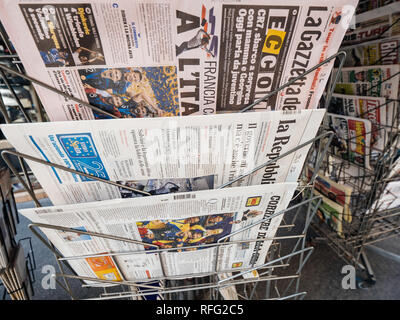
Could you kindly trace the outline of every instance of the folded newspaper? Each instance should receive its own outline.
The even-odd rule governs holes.
[[[333,0],[329,2],[288,0],[283,5],[271,0],[230,1],[134,0],[91,0],[85,1],[41,0],[1,0],[0,5],[0,17],[29,75],[120,118],[226,113],[238,111],[336,53],[353,15],[358,0]],[[333,60],[294,83],[257,106],[257,110],[276,109],[292,110],[316,108],[329,76]],[[109,117],[40,87],[35,87],[51,121],[93,119]]]
[[[143,119],[122,119],[86,121],[35,123],[2,125],[1,128],[7,139],[18,151],[27,154],[107,180],[112,180],[139,192],[128,190],[28,160],[28,164],[54,205],[140,196],[145,192],[153,195],[166,193],[212,189],[232,180],[269,161],[273,161],[251,175],[237,181],[234,186],[288,182],[297,182],[311,143],[278,160],[273,160],[302,144],[314,138],[326,110],[300,110],[295,112],[275,111],[239,114],[230,114],[207,116],[192,116],[189,121],[184,117],[178,117]]]
[[[41,228],[48,238],[65,257],[71,257],[68,261],[78,275],[101,279],[118,281],[122,279],[136,281],[143,281],[165,277],[175,277],[221,271],[236,271],[262,265],[283,216],[280,211],[286,209],[298,183],[280,183],[272,185],[264,185],[163,195],[130,199],[118,199],[78,204],[20,210],[22,214],[35,223],[42,223],[69,228],[74,230],[58,230]],[[128,241],[122,241],[90,235],[86,232],[95,232],[124,238]],[[211,245],[228,238],[235,242],[217,246]],[[153,251],[158,249],[165,249],[162,253]]]

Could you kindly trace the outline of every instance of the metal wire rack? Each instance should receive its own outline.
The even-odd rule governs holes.
[[[378,131],[385,132],[384,139],[384,148],[380,150],[371,148],[377,155],[372,162],[372,169],[368,169],[350,161],[338,157],[330,147],[321,165],[322,174],[340,184],[351,186],[353,190],[349,200],[350,204],[348,217],[344,212],[343,219],[343,230],[339,232],[320,219],[315,218],[311,225],[317,235],[309,239],[311,243],[316,243],[315,240],[323,240],[348,264],[353,265],[362,274],[358,281],[359,287],[365,287],[375,284],[376,279],[366,254],[365,248],[374,243],[400,235],[400,208],[395,208],[382,210],[377,206],[377,201],[382,195],[388,183],[394,179],[388,178],[393,165],[394,160],[398,157],[397,150],[399,139],[399,120],[398,99],[386,99],[386,103],[382,104],[375,108],[385,108],[389,104],[393,105],[391,117],[393,123],[385,124],[376,123],[370,132],[364,134],[371,134]],[[361,142],[357,140],[358,136],[346,138],[347,146],[361,146]],[[399,74],[395,73],[390,77],[379,82],[368,90],[381,85]],[[322,127],[320,133],[331,129]],[[313,190],[306,190],[309,194]]]
[[[284,215],[283,221],[276,236],[265,241],[272,241],[265,263],[260,266],[245,269],[219,270],[217,264],[213,267],[214,271],[206,274],[189,274],[177,278],[164,276],[148,282],[140,281],[114,281],[78,276],[68,264],[69,260],[100,256],[102,254],[76,257],[63,257],[52,244],[39,233],[37,227],[78,233],[77,230],[54,225],[34,224],[29,226],[34,235],[53,253],[60,271],[55,276],[57,284],[62,288],[74,299],[76,295],[72,292],[69,281],[75,279],[80,281],[83,287],[93,286],[104,288],[104,293],[89,299],[144,299],[148,298],[169,299],[199,299],[204,298],[221,299],[221,290],[234,287],[239,299],[303,299],[307,292],[300,292],[301,272],[314,248],[307,246],[306,238],[307,232],[321,199],[311,195],[299,201],[299,195],[306,189],[312,188],[316,175],[315,173],[310,182],[300,187],[296,196],[287,209],[277,213],[271,217],[237,231],[239,233],[279,215]],[[25,154],[10,150],[3,150],[2,156],[7,165],[29,194],[37,207],[41,205],[34,192],[24,160],[32,161],[126,189],[140,191],[110,180],[106,180]],[[0,75],[11,92],[13,90],[8,78],[12,76],[16,76],[63,96],[95,111],[116,118],[111,114],[54,88],[39,80],[25,74],[14,53],[3,59],[12,59],[19,69],[0,64]],[[326,132],[300,145],[279,157],[263,164],[219,187],[224,188],[278,160],[302,148],[317,144],[322,139],[327,139],[325,146],[319,150],[314,162],[315,168],[319,168],[328,151],[328,147],[333,136],[332,132]],[[338,52],[290,81],[241,110],[241,112],[246,112],[308,74],[319,69],[328,63],[333,63],[335,59],[339,58],[339,70],[342,67],[346,56],[346,52]],[[116,241],[135,242],[134,240],[89,231],[85,232],[78,231],[91,236],[111,239]],[[218,242],[204,246],[219,248],[236,242],[230,240],[231,234]],[[328,105],[338,76],[338,73],[326,92],[325,104]],[[0,97],[0,111],[7,123],[12,122]],[[22,104],[18,102],[18,108],[26,122],[32,122],[32,118],[23,108]],[[8,155],[17,156],[22,172],[18,172]],[[37,121],[45,121],[46,117],[39,101],[37,108],[39,114]],[[161,253],[171,249],[162,249],[154,245],[154,252]],[[106,253],[112,255],[134,254],[136,252]],[[296,272],[284,272],[291,263]],[[292,227],[300,225],[301,232],[294,232]],[[248,243],[260,240],[249,239],[241,242]],[[8,43],[8,38],[2,33],[2,39]],[[13,94],[14,98],[19,101],[18,96]],[[251,276],[256,270],[257,276]],[[89,285],[86,281],[91,281]]]

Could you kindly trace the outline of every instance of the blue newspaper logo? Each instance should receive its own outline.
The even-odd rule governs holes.
[[[76,170],[104,179],[109,180],[109,177],[101,160],[99,156],[90,133],[82,133],[80,134],[68,134],[56,135],[58,139],[64,150],[73,164]],[[94,180],[80,175],[81,181],[92,181]]]

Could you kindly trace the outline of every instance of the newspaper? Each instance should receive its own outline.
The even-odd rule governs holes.
[[[372,210],[376,210],[380,211],[394,209],[400,207],[400,181],[392,181],[387,184],[384,190],[379,199],[377,199],[371,207],[370,211]]]
[[[119,182],[123,185],[153,194],[210,189],[216,187],[252,170],[259,165],[272,161],[269,165],[236,182],[235,186],[297,181],[311,143],[277,161],[273,160],[296,147],[314,138],[326,110],[299,110],[295,112],[281,111],[257,112],[242,114],[229,114],[208,116],[205,121],[204,116],[193,116],[189,122],[183,117],[178,117],[143,119],[123,119],[88,121],[38,123],[19,125],[13,124],[0,126],[7,139],[18,151],[33,156],[108,180]],[[124,191],[118,187],[27,160],[30,167],[53,204],[64,204],[140,196],[140,192]]]
[[[360,166],[364,168],[371,169],[370,162],[371,125],[371,121],[359,118],[337,115],[328,113],[324,121],[324,126],[336,133],[330,145],[331,153],[345,160]]]
[[[351,198],[353,190],[351,186],[346,185],[337,183],[325,176],[321,170],[316,177],[314,186],[317,191],[326,197],[343,207],[343,217],[346,222],[350,223],[352,220],[352,216],[350,207],[351,205]],[[307,166],[306,173],[307,182],[311,179],[314,171],[311,167]]]
[[[344,47],[340,49],[347,53],[346,59],[344,63],[344,67],[353,67],[375,65],[383,65],[400,64],[400,36],[394,36],[396,37],[391,37],[367,42],[360,44]]]
[[[328,112],[340,115],[356,117],[370,120],[372,125],[371,134],[371,146],[372,152],[376,150],[382,151],[388,141],[386,130],[390,130],[391,123],[390,125],[387,118],[387,113],[393,114],[393,104],[389,103],[387,105],[385,98],[376,97],[344,95],[338,94],[333,94],[328,108]]]
[[[40,0],[1,0],[0,5],[0,17],[29,75],[120,118],[208,114],[238,111],[336,53],[353,14],[357,0],[336,0],[322,4],[316,1],[287,0],[283,6],[270,0],[230,1],[135,0],[90,0],[86,1]],[[259,105],[256,109],[303,109],[316,108],[329,76],[333,60],[283,90],[282,94],[272,96],[268,101]],[[37,86],[38,94],[51,121],[95,119],[109,117]]]
[[[294,193],[298,183],[277,184],[192,192],[131,199],[118,199],[88,203],[41,208],[23,209],[21,213],[33,222],[73,228],[77,233],[41,228],[47,237],[63,255],[67,257],[105,253],[125,253],[117,255],[102,257],[114,261],[114,271],[117,266],[121,276],[124,280],[143,281],[152,280],[166,276],[170,277],[221,271],[231,272],[263,264],[270,245],[280,223],[283,215],[279,215],[266,222],[255,224],[286,208]],[[114,272],[100,274],[88,260],[97,258],[69,259],[70,264],[79,275],[117,280]],[[137,243],[118,241],[80,233],[87,231],[117,236],[141,242]],[[218,247],[199,247],[202,245],[215,243],[230,235],[231,241],[252,240],[258,241],[222,245]],[[156,246],[169,251],[154,252]],[[254,226],[239,232],[242,228]]]
[[[384,66],[372,66],[358,67],[342,68],[338,81],[339,83],[334,92],[338,93],[366,96],[383,97],[390,99],[397,100],[399,91],[399,79],[400,65],[386,65]],[[347,86],[340,87],[340,83],[352,84],[354,88],[358,88],[352,92],[349,90],[341,90]],[[338,69],[334,69],[334,73],[335,75]]]
[[[342,45],[349,45],[368,41],[380,38],[384,38],[394,36],[400,34],[400,26],[397,21],[400,17],[400,3],[396,2],[389,5],[389,6],[369,11],[355,17],[357,25],[356,30],[349,30],[344,37]]]

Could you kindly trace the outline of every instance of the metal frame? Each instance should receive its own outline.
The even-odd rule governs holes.
[[[67,262],[68,260],[85,258],[90,256],[73,257],[63,257],[49,241],[44,238],[37,232],[36,228],[45,228],[75,232],[79,232],[73,229],[41,224],[30,224],[30,229],[54,254],[61,272],[55,275],[57,283],[75,299],[67,279],[78,279],[82,282],[84,287],[90,285],[84,284],[85,280],[94,281],[99,285],[104,287],[120,285],[130,288],[142,288],[139,290],[110,293],[106,292],[95,299],[115,299],[140,297],[157,294],[165,298],[189,298],[201,290],[208,290],[210,297],[219,298],[218,290],[230,286],[239,286],[243,289],[239,296],[244,299],[253,299],[257,294],[257,289],[262,283],[266,283],[265,294],[265,299],[278,299],[282,300],[304,298],[306,292],[298,292],[301,272],[313,249],[306,247],[306,233],[318,206],[311,208],[310,204],[316,201],[318,205],[322,199],[315,197],[310,197],[300,203],[279,212],[269,218],[297,209],[292,222],[286,225],[281,225],[280,229],[292,229],[301,212],[306,212],[304,229],[300,234],[288,236],[276,236],[272,238],[273,242],[269,251],[266,264],[248,269],[219,270],[216,265],[213,272],[206,275],[187,275],[190,279],[189,284],[181,285],[182,280],[171,277],[164,277],[160,279],[158,285],[154,286],[128,281],[117,282],[79,276],[75,275]],[[36,197],[25,166],[23,162],[25,159],[99,181],[147,195],[147,193],[125,186],[113,181],[106,180],[25,154],[10,150],[4,150],[1,156],[32,198],[37,207],[41,206],[39,201]],[[21,77],[62,96],[100,113],[116,118],[111,114],[50,86],[43,82],[6,66],[0,64],[1,74],[5,71],[13,75]],[[337,58],[340,58],[339,69],[343,66],[347,54],[343,51],[335,54],[311,68],[301,75],[292,79],[278,88],[240,111],[245,112],[310,73],[333,61]],[[323,138],[327,138],[330,142],[333,137],[332,131],[320,135],[273,159],[222,185],[218,188],[224,188],[266,166],[271,163],[284,157]],[[280,276],[274,275],[273,270],[278,269],[285,269],[293,258],[298,258],[298,267],[295,274]],[[286,254],[281,253],[281,240],[298,239],[292,250]],[[89,235],[121,241],[133,242],[133,240],[92,232],[85,232]],[[15,155],[20,162],[23,171],[23,175],[17,170],[9,159],[8,155]],[[260,271],[258,279],[235,279],[244,274],[252,272],[253,270]],[[228,240],[231,235],[223,239],[228,241],[203,246],[216,247],[218,251],[221,246],[233,244],[238,242]],[[338,75],[332,81],[327,93],[325,102],[328,106]],[[217,274],[239,270],[239,274],[220,280]],[[278,289],[279,280],[290,279],[289,284],[282,289]],[[320,166],[327,150],[326,147],[319,155],[316,166]],[[156,248],[154,252],[164,253],[172,249]],[[237,231],[239,233],[264,221],[265,219],[258,223]],[[302,187],[300,191],[313,186],[312,182]],[[0,112],[6,115],[6,109],[0,104]],[[123,253],[109,253],[105,255],[133,254],[131,252]],[[63,266],[68,268],[73,274],[65,273]],[[260,241],[250,239],[242,242],[249,242]],[[295,282],[294,292],[289,292]],[[306,210],[301,210],[304,205],[308,206]],[[16,55],[10,55],[10,58],[15,59]],[[62,278],[64,283],[59,282],[58,278]],[[9,118],[5,115],[5,119],[9,123]],[[25,117],[26,122],[30,122],[29,118]],[[89,255],[93,257],[102,255]],[[7,77],[3,80],[7,83]],[[272,287],[275,291],[271,292]]]
[[[350,166],[350,162],[336,157],[330,150],[327,154],[327,158],[323,160],[322,169],[324,174],[339,183],[349,184],[354,188],[351,197],[351,205],[352,219],[351,223],[342,220],[344,233],[340,236],[326,225],[317,219],[312,223],[312,227],[346,263],[354,265],[359,272],[365,273],[364,279],[359,281],[359,287],[365,287],[375,284],[376,280],[375,276],[367,256],[366,250],[371,244],[400,235],[400,208],[395,208],[388,210],[380,210],[372,205],[381,196],[387,184],[391,180],[387,178],[396,156],[395,145],[400,142],[399,119],[400,112],[399,107],[400,100],[387,98],[387,102],[374,109],[384,107],[392,102],[394,105],[392,117],[393,121],[390,125],[378,125],[370,133],[374,130],[386,130],[385,140],[385,146],[383,150],[378,150],[380,154],[375,161],[375,170],[367,170],[353,163],[351,165],[357,168],[357,175],[347,175],[345,169]],[[399,72],[373,85],[370,90],[400,74]],[[357,144],[356,137],[350,137],[346,142],[350,144]],[[386,252],[386,256],[391,256],[393,259],[393,254]],[[390,54],[396,47],[386,54]],[[319,170],[314,170],[315,175]],[[399,19],[394,23],[399,23]]]

